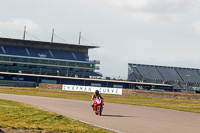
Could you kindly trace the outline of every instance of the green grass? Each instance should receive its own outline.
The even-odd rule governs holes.
[[[102,129],[89,125],[82,123],[76,120],[71,119],[57,114],[45,111],[24,103],[17,102],[5,100],[0,100],[0,128],[24,129],[39,130],[44,130],[60,132],[71,132],[69,133],[78,132],[88,132],[105,133],[109,132],[109,131]]]
[[[131,96],[126,96],[127,99],[123,99],[109,98],[109,102],[110,101],[117,103],[126,104],[134,105],[145,106],[161,108],[176,110],[181,111],[197,113],[200,113],[200,101],[198,100],[185,100],[181,99],[163,98],[149,97]]]
[[[105,102],[117,103],[134,105],[145,106],[161,108],[170,109],[181,111],[191,112],[196,113],[200,113],[200,100],[187,100],[171,98],[166,98],[146,97],[138,96],[118,95],[112,95],[102,94]],[[38,88],[26,88],[6,87],[0,87],[0,93],[6,93],[19,94],[28,95],[39,96],[50,97],[65,98],[70,99],[87,100],[91,100],[91,97],[92,93],[82,92],[63,91],[61,90],[42,89]]]

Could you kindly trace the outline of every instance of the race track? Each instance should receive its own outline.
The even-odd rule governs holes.
[[[129,105],[117,104],[109,103],[105,103],[103,114],[103,116],[96,116],[91,107],[91,102],[89,101],[73,100],[69,99],[51,98],[46,97],[30,96],[22,95],[6,94],[0,93],[0,99],[3,99],[17,101],[27,103],[40,108],[66,116],[90,123],[107,128],[112,129],[119,132],[134,133],[200,133],[200,114],[184,112],[165,109],[162,109],[150,107],[137,106]]]

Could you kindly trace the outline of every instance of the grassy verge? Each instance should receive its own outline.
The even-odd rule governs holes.
[[[160,108],[171,109],[181,111],[191,112],[196,113],[200,113],[200,100],[187,100],[168,98],[164,98],[148,97],[136,96],[132,96],[122,95],[124,96],[118,95],[109,95],[103,94],[105,101],[106,102],[117,103],[126,104],[143,106],[156,107]],[[83,92],[76,92],[57,90],[44,89],[36,88],[28,88],[0,87],[0,93],[8,93],[17,94],[30,95],[37,96],[54,97],[71,99],[86,100],[91,100],[91,93]]]
[[[37,108],[30,105],[18,102],[11,101],[5,100],[0,100],[0,128],[24,129],[39,130],[44,130],[60,132],[91,132],[102,133],[102,132],[106,133],[110,131],[108,131],[82,123],[76,120],[70,119],[61,115],[60,115],[53,113],[48,112]]]

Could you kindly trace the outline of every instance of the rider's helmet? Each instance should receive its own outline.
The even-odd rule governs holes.
[[[97,89],[95,92],[95,95],[99,95],[99,91]]]

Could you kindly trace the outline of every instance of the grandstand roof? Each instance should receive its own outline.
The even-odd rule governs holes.
[[[200,70],[200,69],[196,68],[192,68],[180,67],[167,66],[155,65],[142,64],[128,63],[128,65],[139,66],[153,67],[167,68],[181,69],[188,70]]]
[[[0,41],[3,42],[7,42],[5,43],[12,42],[10,43],[16,42],[14,43],[18,43],[22,44],[21,43],[25,45],[27,44],[31,44],[35,46],[38,45],[48,46],[53,47],[61,47],[59,48],[66,47],[64,48],[68,47],[72,48],[85,49],[99,48],[99,46],[93,46],[85,45],[69,44],[65,43],[49,42],[42,41],[28,40],[17,39],[9,38],[4,38],[0,37]]]
[[[161,83],[165,83],[173,85],[177,88],[188,89],[192,90],[192,89],[196,87],[200,87],[200,69],[192,68],[175,67],[163,66],[152,65],[140,64],[133,64],[129,63],[128,66],[128,80],[131,81],[139,81],[148,82]]]
[[[11,75],[9,74],[16,75],[30,76],[39,77],[37,76],[41,77],[45,77],[56,78],[70,79],[83,80],[89,80],[103,82],[108,82],[123,83],[130,84],[145,85],[159,86],[168,87],[173,87],[173,85],[166,84],[150,83],[138,82],[126,81],[110,80],[99,79],[87,78],[83,78],[71,77],[61,76],[45,75],[34,74],[18,73],[14,73],[4,72],[0,72],[0,74],[7,74]]]

